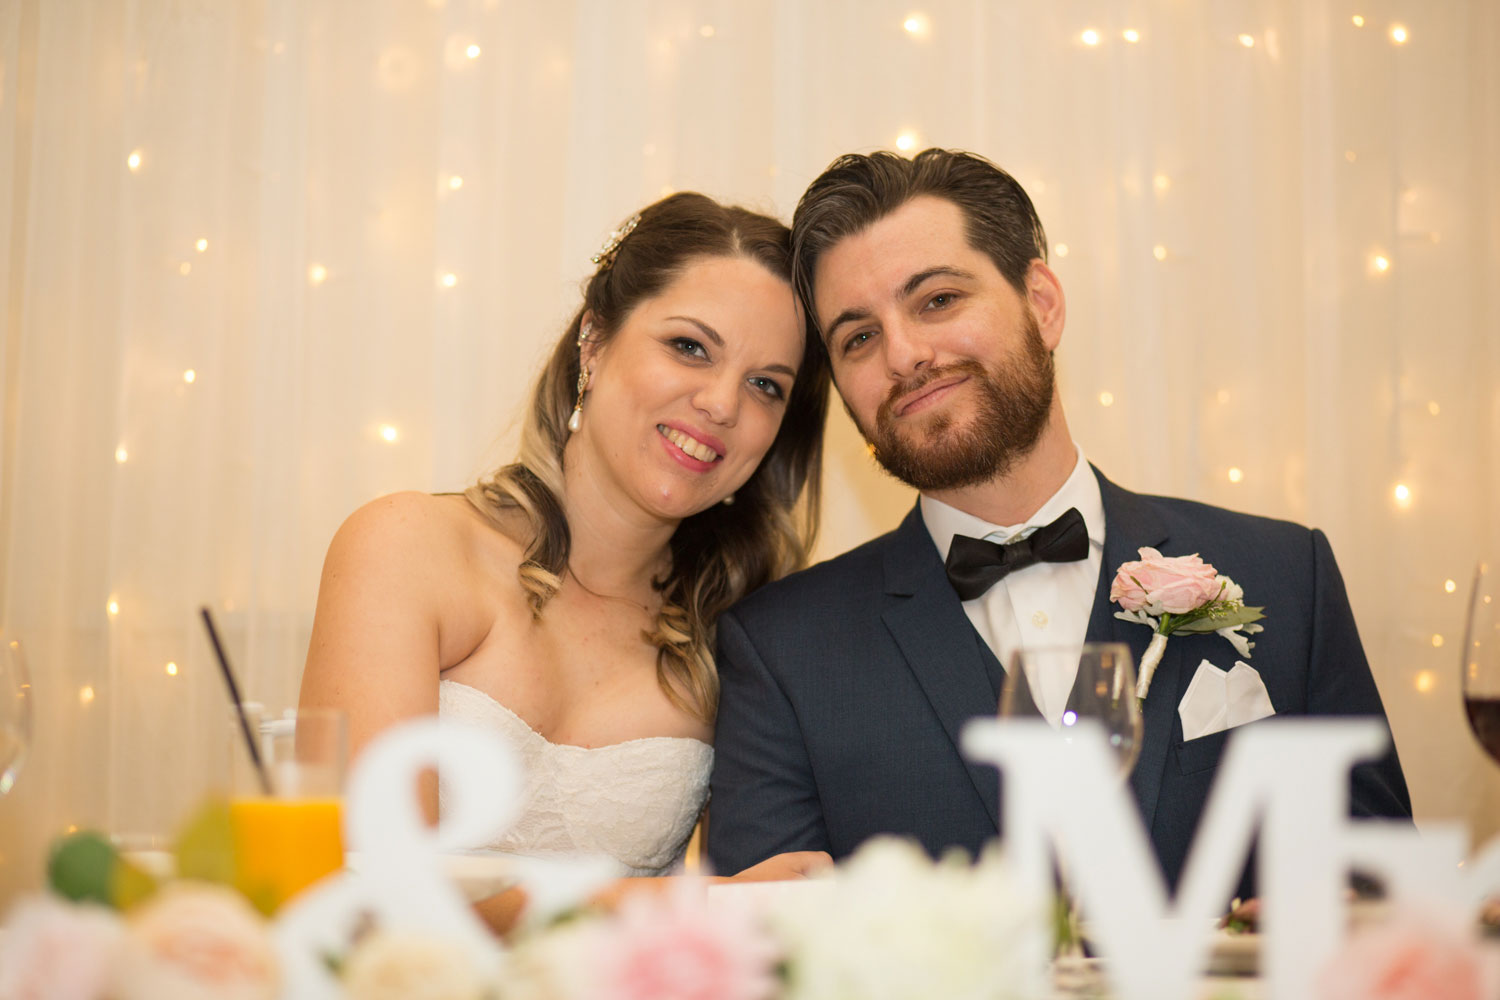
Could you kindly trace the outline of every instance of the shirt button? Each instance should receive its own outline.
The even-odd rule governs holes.
[[[1036,611],[1031,618],[1032,624],[1039,629],[1045,629],[1049,623],[1049,619],[1046,613],[1042,611]]]

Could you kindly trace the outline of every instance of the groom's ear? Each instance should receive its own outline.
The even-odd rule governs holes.
[[[1063,290],[1059,279],[1041,259],[1037,258],[1031,261],[1024,279],[1027,303],[1031,308],[1036,319],[1040,336],[1049,351],[1055,350],[1060,342],[1065,323],[1066,305]]]

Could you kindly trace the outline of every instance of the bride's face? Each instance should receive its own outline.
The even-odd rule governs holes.
[[[750,477],[776,438],[803,352],[803,328],[790,285],[751,259],[715,256],[691,262],[677,279],[656,296],[639,303],[606,344],[585,347],[584,359],[593,372],[579,431],[572,442],[582,472],[659,519],[679,519],[698,512],[730,495]]]

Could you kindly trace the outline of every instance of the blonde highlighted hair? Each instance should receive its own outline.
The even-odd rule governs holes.
[[[507,514],[520,513],[529,528],[529,541],[517,576],[537,619],[560,588],[569,563],[570,533],[562,505],[564,449],[580,371],[579,334],[584,314],[591,314],[590,340],[607,343],[637,304],[662,292],[691,262],[716,257],[741,257],[756,261],[791,285],[790,231],[777,220],[737,207],[723,206],[701,194],[686,192],[667,197],[642,210],[637,225],[586,284],[583,303],[555,347],[534,388],[516,459],[465,491],[472,504],[498,522]],[[652,583],[662,595],[662,607],[646,639],[658,647],[657,680],[671,701],[708,723],[714,718],[720,688],[713,655],[717,617],[751,590],[805,565],[818,523],[822,442],[829,388],[828,365],[818,336],[809,328],[802,358],[777,437],[759,467],[736,493],[733,505],[716,504],[681,521],[671,540],[671,569]]]

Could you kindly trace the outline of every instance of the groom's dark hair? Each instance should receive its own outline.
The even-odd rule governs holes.
[[[860,232],[917,196],[930,195],[955,203],[964,215],[969,245],[988,256],[1009,283],[1024,295],[1024,278],[1033,259],[1047,260],[1047,242],[1043,226],[1028,195],[1013,177],[983,157],[971,153],[930,148],[909,159],[888,151],[840,156],[809,186],[797,205],[792,226],[792,264],[795,287],[814,326],[818,323],[813,296],[813,279],[818,259],[842,239]]]

